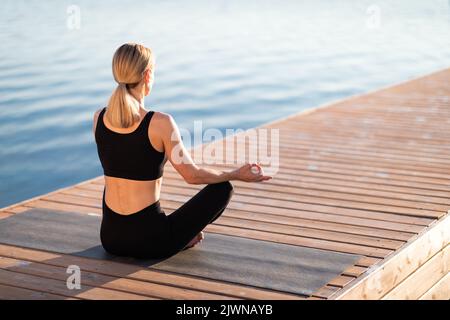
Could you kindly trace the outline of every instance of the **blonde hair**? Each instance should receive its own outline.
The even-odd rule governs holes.
[[[113,76],[118,85],[112,94],[109,100],[106,116],[108,120],[114,127],[127,128],[131,126],[136,122],[140,120],[139,107],[138,101],[130,94],[129,89],[133,88],[140,84],[143,78],[144,71],[148,68],[152,71],[154,64],[154,58],[151,49],[135,43],[126,43],[117,49],[114,55],[112,63]]]

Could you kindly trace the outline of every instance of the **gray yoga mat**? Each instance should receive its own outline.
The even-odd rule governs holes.
[[[101,216],[41,209],[32,209],[0,220],[0,243],[92,258],[112,260],[161,270],[270,289],[308,296],[337,276],[346,268],[354,263],[360,256],[316,249],[243,238],[239,237],[208,233],[201,244],[191,249],[183,251],[165,260],[140,260],[112,256],[104,251],[99,239]]]

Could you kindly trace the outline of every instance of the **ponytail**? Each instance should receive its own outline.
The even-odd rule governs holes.
[[[121,82],[116,88],[110,98],[108,104],[108,111],[105,115],[107,118],[109,123],[111,123],[114,127],[125,128],[131,127],[134,123],[140,119],[139,106],[137,102],[132,95],[128,92],[127,85]]]

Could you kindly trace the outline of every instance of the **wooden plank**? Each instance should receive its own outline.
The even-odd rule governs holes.
[[[83,197],[74,196],[60,193],[54,195],[43,197],[42,200],[52,201],[55,202],[67,204],[82,205],[86,207],[91,207],[95,209],[103,208],[102,207],[102,203],[101,199],[95,199]]]
[[[450,273],[447,273],[442,279],[431,288],[423,295],[418,299],[422,300],[450,300]]]
[[[83,285],[80,290],[71,290],[67,288],[66,281],[62,281],[20,273],[2,269],[0,269],[0,284],[38,291],[44,288],[47,293],[84,299],[102,299],[115,300],[119,299],[148,300],[152,300],[148,297],[140,296],[140,295],[121,292],[107,289],[91,287],[87,285]]]
[[[423,233],[411,241],[406,246],[379,265],[365,274],[356,282],[338,294],[332,297],[334,299],[380,299],[394,288],[443,248],[449,244],[450,240],[450,214],[448,214]]]
[[[180,288],[175,290],[171,287],[132,279],[120,278],[112,276],[81,270],[81,285],[84,286],[86,285],[97,288],[102,288],[150,297],[150,298],[183,299],[221,300],[223,299],[232,300],[237,298],[224,295],[215,294]],[[0,269],[56,280],[66,281],[68,275],[66,272],[66,267],[56,266],[23,260],[19,260],[11,258],[0,257]]]
[[[355,263],[355,266],[366,267],[364,268],[370,267],[376,264],[378,264],[383,260],[370,257],[363,257]]]
[[[325,298],[317,297],[313,296],[311,296],[306,299],[311,300],[321,300],[319,301],[328,300]]]
[[[342,289],[341,288],[333,286],[327,286],[329,285],[325,286],[316,291],[312,296],[312,297],[323,298],[327,299],[331,296],[337,292],[338,292]]]
[[[440,251],[425,263],[418,269],[402,282],[394,288],[381,299],[385,300],[416,300],[418,299],[431,288],[450,271],[450,247],[448,244],[447,247]],[[450,292],[450,286],[448,289]]]
[[[21,260],[26,260],[40,263],[52,266],[65,267],[69,265],[78,265],[82,270],[95,273],[128,279],[148,282],[167,286],[169,290],[172,286],[172,290],[185,289],[189,289],[207,293],[227,295],[228,296],[247,299],[302,299],[302,297],[295,295],[283,293],[246,286],[195,277],[163,272],[122,263],[103,260],[97,260],[74,256],[41,251],[0,244],[0,256]]]
[[[0,220],[3,219],[7,218],[13,215],[13,213],[5,212],[0,212]]]
[[[328,283],[328,286],[332,286],[340,288],[342,288],[347,285],[357,277],[348,276],[344,275],[340,275],[332,280]]]
[[[90,214],[98,214],[98,215],[102,214],[102,210],[99,208],[88,207],[83,205],[76,205],[70,204],[51,201],[41,200],[35,200],[26,204],[27,207],[32,208],[39,208],[57,210],[72,212],[76,212]]]
[[[47,292],[31,290],[18,287],[4,285],[0,284],[0,300],[66,300],[70,299],[79,300],[75,298],[68,298],[64,296],[53,294],[47,293]]]
[[[5,210],[0,211],[2,212],[15,213],[20,213],[25,211],[29,209],[28,207],[22,206],[18,205],[20,206],[15,206]]]
[[[44,195],[50,195],[59,193],[59,192],[64,190],[69,189],[75,186],[82,186],[105,178],[102,176],[98,177],[95,177],[70,186],[64,187],[48,193]],[[10,210],[14,210],[15,207],[22,206],[36,200],[38,200],[43,196],[41,195],[28,199],[22,201],[2,208],[0,208],[0,211]]]
[[[367,268],[369,267],[365,267],[355,266],[357,265],[349,267],[345,270],[344,270],[342,274],[345,275],[355,277],[355,278],[360,276],[369,269]]]
[[[90,186],[81,188],[75,188],[62,192],[62,194],[64,194],[83,197],[101,200],[102,199],[103,189],[103,184],[100,188],[99,186],[101,185],[92,185],[95,187]]]

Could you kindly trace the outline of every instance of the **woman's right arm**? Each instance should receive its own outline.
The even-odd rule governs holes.
[[[234,170],[222,171],[206,168],[199,167],[193,160],[183,144],[178,127],[174,120],[170,115],[162,113],[158,113],[157,128],[163,144],[166,156],[177,171],[184,179],[188,184],[210,184],[233,180],[239,180],[247,182],[260,182],[269,180],[273,177],[263,175],[261,170],[258,170],[259,173],[252,172],[252,167],[257,167],[261,169],[257,164],[247,164]]]

